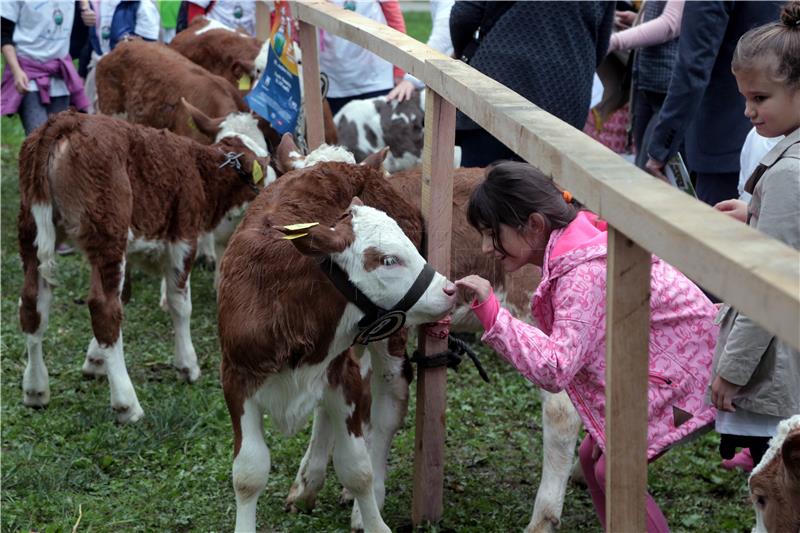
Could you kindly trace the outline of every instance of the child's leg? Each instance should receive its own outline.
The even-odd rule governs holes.
[[[604,529],[606,521],[605,502],[605,457],[601,453],[596,459],[592,459],[592,454],[596,444],[588,434],[579,448],[579,456],[586,481],[598,517]],[[668,533],[669,529],[667,521],[656,502],[648,492],[646,498],[647,528],[648,533]]]
[[[593,451],[595,447],[595,440],[587,433],[579,448],[579,459],[587,486],[594,505],[597,516],[603,528],[605,528],[606,519],[605,510],[605,478],[598,480],[595,472],[596,460],[592,458]],[[602,472],[604,475],[604,467]]]
[[[769,443],[770,437],[751,437],[751,440],[749,448],[753,463],[754,466],[759,464],[765,453],[769,447]]]

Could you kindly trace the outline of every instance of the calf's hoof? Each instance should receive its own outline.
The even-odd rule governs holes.
[[[201,374],[200,368],[197,366],[192,367],[184,367],[176,368],[178,376],[180,380],[190,384],[195,383],[199,378]]]
[[[553,516],[549,513],[545,513],[545,516],[531,522],[525,529],[524,533],[555,533],[555,532],[560,524],[560,518]]]
[[[115,413],[116,419],[118,423],[123,424],[134,423],[140,420],[144,416],[144,412],[140,405],[137,403],[132,405],[122,405],[112,406],[112,408]]]
[[[25,389],[23,392],[23,404],[28,407],[39,409],[46,407],[49,403],[50,399],[50,392],[49,387],[42,389]]]

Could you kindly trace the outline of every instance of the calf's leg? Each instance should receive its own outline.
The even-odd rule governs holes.
[[[117,421],[121,423],[137,422],[144,414],[127,371],[124,358],[121,324],[122,320],[122,309],[121,294],[124,281],[125,258],[100,258],[90,256],[91,270],[91,282],[88,303],[94,336],[87,354],[87,360],[92,359],[104,362],[109,382],[112,409],[116,412]]]
[[[580,419],[565,391],[555,394],[542,391],[543,424],[543,460],[542,475],[535,502],[531,521],[524,532],[529,533],[552,532],[559,525],[565,497],[566,487],[572,467],[574,452],[581,424]]]
[[[194,246],[186,243],[179,242],[168,245],[167,250],[167,260],[164,275],[166,286],[166,303],[172,319],[175,335],[175,349],[173,361],[173,365],[178,371],[180,378],[189,383],[195,382],[200,376],[201,372],[197,362],[197,356],[191,340],[190,321],[192,308],[190,284],[190,273],[194,256]]]
[[[322,405],[329,417],[334,435],[333,463],[338,477],[343,486],[352,494],[356,502],[351,519],[351,530],[363,530],[367,533],[387,533],[391,531],[382,520],[375,497],[373,485],[373,475],[369,453],[365,441],[361,422],[364,416],[365,406],[359,404],[362,384],[357,365],[353,364],[355,369],[351,368],[346,372],[342,372],[339,384],[332,381],[323,394]]]
[[[258,498],[266,485],[271,466],[269,450],[264,440],[263,429],[263,414],[254,399],[240,400],[237,392],[226,387],[225,396],[231,417],[234,434],[234,457],[232,471],[232,477],[236,501],[236,513],[235,532],[256,532],[256,510]]]

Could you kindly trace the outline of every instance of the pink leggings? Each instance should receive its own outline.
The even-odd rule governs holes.
[[[597,515],[604,530],[606,525],[605,498],[605,458],[602,452],[596,460],[591,457],[596,444],[593,438],[587,434],[579,449],[579,459]],[[647,533],[670,533],[667,521],[655,501],[648,492],[646,501],[647,525]]]

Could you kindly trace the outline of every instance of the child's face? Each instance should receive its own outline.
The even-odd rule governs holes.
[[[758,134],[764,137],[776,137],[790,133],[800,126],[800,88],[793,88],[782,82],[775,79],[773,67],[766,65],[759,67],[743,68],[734,72],[739,90],[746,100],[745,116],[750,119]]]
[[[500,233],[497,240],[508,254],[504,254],[494,247],[492,228],[487,228],[481,231],[482,239],[482,252],[493,257],[501,262],[505,272],[513,272],[528,264],[532,264],[542,267],[544,246],[540,244],[535,236],[527,235],[525,231],[500,223]]]

